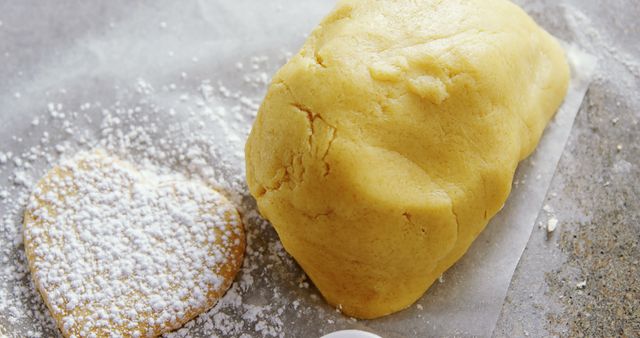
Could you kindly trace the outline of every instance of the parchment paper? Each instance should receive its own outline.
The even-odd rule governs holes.
[[[531,232],[589,82],[595,63],[593,59],[568,46],[573,76],[566,101],[545,133],[536,153],[519,166],[511,196],[500,214],[494,218],[466,255],[436,283],[417,304],[406,311],[374,321],[357,321],[345,317],[325,304],[297,266],[283,251],[273,230],[256,215],[254,202],[247,195],[242,177],[244,170],[242,149],[257,107],[266,88],[265,76],[270,77],[286,60],[287,52],[296,52],[306,35],[332,7],[335,1],[318,0],[234,1],[159,2],[132,5],[119,0],[98,11],[74,7],[72,1],[38,5],[45,16],[33,17],[6,4],[0,4],[0,46],[10,51],[22,49],[25,33],[16,27],[41,20],[51,25],[67,20],[75,23],[64,35],[53,34],[34,39],[28,47],[37,56],[26,63],[15,62],[16,70],[26,75],[15,81],[0,81],[0,153],[24,154],[40,144],[39,155],[25,167],[8,163],[0,166],[0,187],[15,197],[0,202],[2,258],[0,280],[0,333],[18,337],[57,334],[24,268],[24,256],[19,239],[21,196],[28,192],[29,186],[62,155],[95,145],[104,127],[104,109],[116,107],[140,107],[159,126],[150,143],[168,135],[180,142],[199,142],[195,135],[174,133],[176,126],[220,143],[205,159],[215,170],[216,183],[236,197],[252,237],[247,260],[235,287],[216,307],[175,335],[190,336],[229,335],[311,337],[346,328],[366,329],[384,337],[437,336],[491,336],[513,273]],[[86,101],[91,103],[91,109],[82,110],[73,125],[75,133],[65,132],[64,119],[54,117],[47,106],[50,102],[63,104],[62,111],[77,111]],[[199,126],[190,125],[193,116],[222,106],[228,113]],[[49,133],[49,146],[40,146],[43,133]],[[95,16],[95,20],[78,21],[78,17],[89,13]],[[62,154],[54,148],[57,143],[67,145]],[[124,132],[132,130],[125,120],[120,126]],[[24,176],[24,183],[16,182],[16,171]],[[213,92],[203,88],[203,84],[212,84]],[[24,272],[20,278],[15,278],[15,270]],[[110,13],[108,17],[98,16],[102,12]],[[190,99],[201,94],[201,99]]]

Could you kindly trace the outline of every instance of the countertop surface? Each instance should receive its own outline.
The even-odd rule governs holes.
[[[522,336],[553,336],[590,337],[617,336],[636,337],[640,335],[640,159],[640,99],[637,93],[640,86],[640,27],[637,19],[640,15],[640,2],[620,0],[604,2],[592,0],[561,1],[518,1],[530,8],[545,5],[545,11],[529,11],[537,21],[554,34],[567,41],[572,41],[599,58],[599,66],[582,107],[547,196],[547,211],[541,211],[537,223],[546,227],[548,220],[555,217],[560,221],[557,230],[549,236],[544,228],[536,227],[533,232],[514,276],[494,335],[499,337]]]
[[[640,87],[640,2],[629,0],[598,1],[594,0],[518,0],[531,15],[551,33],[598,57],[599,65],[592,83],[575,122],[572,133],[548,193],[547,198],[512,281],[493,336],[499,337],[528,336],[569,336],[574,337],[617,336],[640,337],[640,185],[640,97],[637,92]],[[83,26],[82,20],[102,20],[107,27],[109,18],[100,14],[109,10],[98,4],[65,0],[66,7],[84,14],[90,13],[96,17],[80,16],[77,23],[68,23],[53,27],[37,26],[38,19],[31,22],[30,31],[17,29],[16,33],[24,36],[23,50],[6,51],[0,39],[0,81],[19,82],[23,69],[41,62],[42,53],[31,53],[30,34],[68,34]],[[15,27],[19,24],[10,17],[20,6],[0,2],[0,25]],[[548,233],[546,227],[550,219],[558,219],[558,226],[554,232]],[[33,8],[33,17],[57,14]],[[69,36],[68,43],[72,43],[73,37]]]

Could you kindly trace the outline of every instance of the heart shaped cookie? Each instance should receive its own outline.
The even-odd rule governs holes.
[[[25,212],[24,223],[24,241],[30,269],[36,286],[65,337],[127,337],[156,336],[175,329],[214,305],[230,286],[242,263],[245,241],[243,226],[237,211],[224,197],[201,182],[174,175],[160,175],[138,169],[99,150],[88,153],[82,153],[48,172],[35,189]]]

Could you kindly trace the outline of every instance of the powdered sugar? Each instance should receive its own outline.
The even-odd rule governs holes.
[[[322,323],[323,332],[352,325],[351,321],[327,306],[296,264],[286,253],[270,225],[260,217],[244,183],[244,142],[266,86],[263,74],[272,74],[285,60],[289,53],[279,55],[242,60],[243,68],[237,82],[222,82],[214,78],[200,78],[186,74],[191,71],[178,71],[175,78],[149,80],[139,76],[118,85],[111,100],[100,101],[79,97],[77,101],[71,98],[81,90],[68,85],[64,94],[54,88],[48,92],[46,100],[28,120],[30,138],[18,147],[0,146],[0,152],[6,159],[0,166],[0,190],[5,198],[0,198],[0,208],[4,210],[0,233],[0,325],[6,320],[11,336],[22,337],[52,336],[57,331],[31,280],[22,243],[20,217],[34,184],[48,169],[81,150],[99,147],[111,154],[134,163],[136,167],[163,175],[181,175],[188,179],[200,180],[220,191],[240,209],[247,232],[247,247],[244,265],[232,287],[214,308],[168,336],[175,337],[200,336],[285,336],[319,336],[318,323]],[[39,124],[30,124],[37,117]],[[152,302],[156,307],[161,307],[159,302]],[[9,150],[21,149],[18,154]]]
[[[82,336],[104,333],[132,332],[134,336],[174,327],[189,317],[191,313],[210,307],[230,282],[222,273],[223,266],[239,266],[233,251],[244,246],[242,229],[236,211],[218,193],[195,181],[186,180],[179,175],[159,175],[149,171],[141,172],[101,152],[80,155],[72,161],[66,161],[52,172],[36,187],[27,207],[25,226],[26,248],[37,284],[65,332]]]

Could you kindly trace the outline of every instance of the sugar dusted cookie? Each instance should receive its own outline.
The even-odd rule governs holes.
[[[231,284],[242,263],[245,244],[243,225],[236,209],[220,194],[203,183],[176,175],[162,175],[140,170],[99,150],[91,153],[82,153],[48,172],[35,189],[25,212],[24,223],[25,247],[33,280],[65,337],[136,337],[155,336],[178,328],[195,316],[211,308]]]

